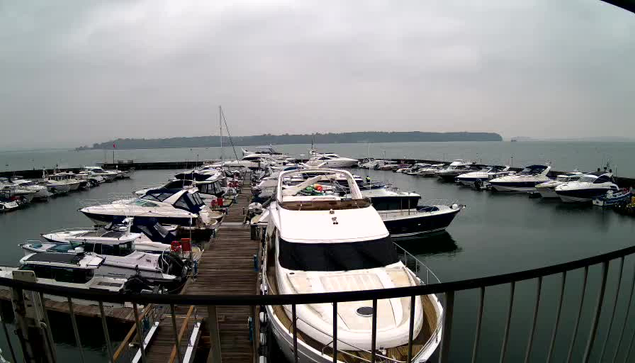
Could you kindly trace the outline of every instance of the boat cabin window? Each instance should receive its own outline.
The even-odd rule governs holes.
[[[25,270],[34,271],[37,278],[53,279],[59,282],[74,283],[85,283],[91,280],[94,275],[94,271],[89,269],[79,269],[56,267],[33,265],[25,265],[20,268],[20,270]]]
[[[390,237],[376,240],[358,242],[316,243],[300,243],[288,242],[279,237],[279,261],[282,267],[292,270],[309,271],[344,271],[377,268],[399,262]]]
[[[139,206],[146,207],[157,207],[158,205],[149,201],[141,199],[138,199],[134,201],[134,204]]]
[[[174,195],[174,191],[150,191],[140,199],[151,200],[155,200],[161,202],[165,201],[167,199],[173,195]]]
[[[612,178],[610,176],[606,175],[602,175],[598,177],[593,183],[598,184],[603,183],[612,182]]]
[[[581,182],[583,182],[592,183],[596,181],[597,177],[590,175],[585,175],[578,180]]]

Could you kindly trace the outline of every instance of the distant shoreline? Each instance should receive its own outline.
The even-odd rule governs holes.
[[[353,133],[299,134],[293,134],[273,135],[269,134],[249,136],[241,136],[229,138],[224,136],[222,140],[223,145],[246,146],[296,144],[308,144],[372,143],[421,142],[491,141],[504,141],[499,133],[479,132],[449,132],[445,133],[427,132],[351,132]],[[217,147],[221,145],[221,140],[219,136],[204,136],[200,137],[183,137],[148,139],[134,138],[118,139],[77,148],[74,150],[131,149],[193,148],[198,147]]]

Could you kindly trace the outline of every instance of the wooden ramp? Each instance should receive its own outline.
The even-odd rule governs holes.
[[[197,277],[190,279],[180,294],[194,295],[198,294],[221,295],[252,295],[257,293],[257,272],[254,268],[254,257],[258,252],[258,241],[251,240],[249,225],[242,225],[250,199],[249,175],[245,176],[246,183],[224,218],[215,238],[213,238],[199,261]],[[254,315],[250,306],[218,306],[216,312],[218,320],[222,362],[253,362],[255,350],[251,339],[248,319]],[[166,314],[155,338],[147,349],[147,362],[168,362],[174,347],[174,333],[170,315]],[[199,306],[197,316],[206,320],[202,327],[197,361],[204,361],[210,352],[211,340],[207,323],[208,310]],[[180,307],[177,316],[177,326],[179,331],[184,330],[181,340],[181,354],[185,354],[186,341],[190,338],[194,319],[190,319],[187,326],[183,329],[184,313],[185,307]]]

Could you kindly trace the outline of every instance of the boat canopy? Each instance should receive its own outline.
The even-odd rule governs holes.
[[[390,236],[370,241],[323,243],[298,243],[285,241],[280,237],[279,242],[279,261],[282,267],[290,270],[307,271],[345,271],[383,267],[399,261]]]
[[[548,167],[544,165],[532,165],[525,167],[520,173],[520,174],[527,175],[539,174],[546,170]]]

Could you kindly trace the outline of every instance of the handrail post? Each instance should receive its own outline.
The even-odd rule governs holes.
[[[294,363],[298,363],[299,359],[298,355],[297,342],[297,316],[296,305],[292,303],[292,319],[293,339],[293,343]]]
[[[171,313],[171,317],[175,342],[176,354],[178,358],[179,363],[181,363],[183,358],[182,359],[180,348],[180,343],[177,328],[175,313],[175,308],[174,304],[170,304]],[[183,324],[184,324],[188,323],[184,320]]]
[[[214,305],[207,305],[208,317],[208,325],[210,333],[210,340],[211,346],[207,361],[209,363],[221,363],[222,360],[221,355],[221,346],[219,329],[218,324],[217,311],[217,307]]]
[[[408,348],[407,362],[410,363],[412,362],[412,347],[414,336],[414,327],[415,323],[414,321],[415,317],[416,301],[416,296],[414,295],[410,297],[409,325],[409,329]]]
[[[510,298],[508,308],[507,318],[501,350],[500,363],[504,363],[507,350],[507,343],[508,341],[511,322],[513,309],[513,305],[515,292],[515,281],[512,281],[510,285]]]
[[[106,341],[106,345],[108,354],[108,361],[110,362],[114,362],[114,357],[112,349],[112,346],[108,329],[107,325],[106,316],[104,310],[103,302],[99,301],[98,303],[100,311],[101,319],[102,323],[102,327],[104,335]]]
[[[139,342],[139,347],[141,354],[141,358],[142,362],[146,363],[146,356],[144,344],[143,330],[142,329],[141,323],[138,312],[138,307],[136,303],[133,303],[133,311],[135,319],[135,323],[137,327],[137,334]]]
[[[599,319],[601,314],[605,291],[608,272],[609,261],[602,262],[602,278],[601,283],[600,290],[598,294],[596,306],[592,324],[584,354],[583,358],[583,362],[587,363],[589,361],[594,342],[597,331]]]
[[[451,332],[453,316],[454,304],[454,291],[449,291],[445,293],[446,306],[445,309],[445,318],[443,324],[443,333],[441,345],[441,351],[440,362],[443,363],[449,362],[449,357],[451,338]]]
[[[372,306],[373,312],[372,319],[371,342],[371,363],[375,363],[376,357],[376,351],[377,329],[377,310],[378,304],[377,299],[373,299],[372,302]]]
[[[476,325],[475,332],[475,336],[472,355],[472,362],[474,363],[477,361],[478,351],[480,340],[480,336],[484,306],[485,288],[481,286],[479,297],[479,306]]]
[[[333,363],[337,363],[337,357],[338,353],[337,346],[337,326],[338,318],[337,305],[337,301],[336,301],[334,302],[333,303]]]
[[[69,313],[71,320],[73,330],[76,342],[78,348],[80,353],[81,361],[84,362],[85,360],[83,349],[80,337],[73,306],[72,300],[69,296],[67,299],[69,308]]]

